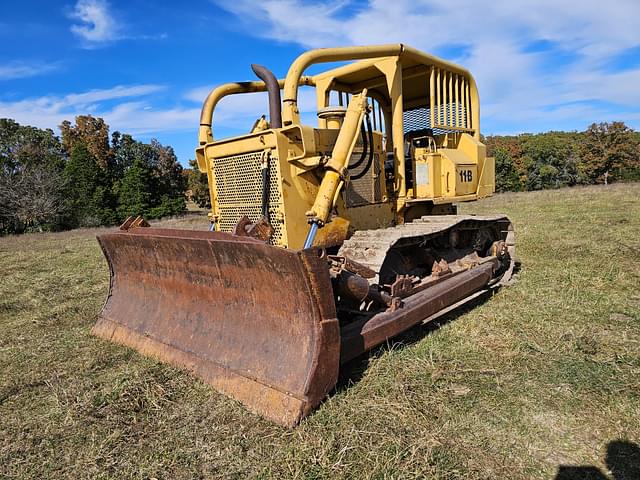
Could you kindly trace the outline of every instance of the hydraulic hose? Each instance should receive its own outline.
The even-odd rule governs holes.
[[[351,180],[357,180],[361,178],[368,173],[373,163],[373,153],[374,149],[373,144],[373,131],[369,114],[366,115],[366,120],[368,135],[369,153],[368,158],[367,164],[363,170],[359,173],[350,177]]]
[[[347,168],[352,169],[358,168],[367,157],[368,149],[369,148],[366,129],[364,122],[361,126],[361,133],[363,141],[362,151],[359,159],[354,162],[353,164],[349,164]]]
[[[262,211],[262,216],[266,218],[269,222],[269,188],[270,184],[269,165],[269,159],[266,155],[262,163],[261,167],[262,179],[262,199],[261,203]]]

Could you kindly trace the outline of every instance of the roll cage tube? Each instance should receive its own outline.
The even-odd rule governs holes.
[[[214,141],[212,127],[212,123],[214,110],[221,99],[229,95],[250,93],[267,91],[267,85],[262,81],[251,81],[247,82],[233,82],[220,85],[211,90],[203,103],[200,116],[200,124],[198,136],[199,145],[202,146]],[[298,85],[304,85],[315,86],[314,80],[308,76],[301,76],[298,80]],[[285,79],[278,79],[278,84],[281,89],[285,83]]]
[[[447,62],[402,44],[377,45],[379,46],[344,47],[310,50],[299,56],[291,65],[285,79],[278,79],[278,84],[283,90],[283,108],[282,117],[284,126],[299,122],[299,114],[297,106],[298,86],[303,85],[316,86],[313,77],[302,75],[307,68],[313,64],[340,61],[355,60],[378,57],[407,55],[422,63],[436,65],[466,76],[469,80],[471,88],[472,122],[475,132],[475,136],[479,138],[480,127],[479,118],[479,100],[476,83],[469,71],[455,64]],[[205,99],[201,112],[199,134],[199,142],[201,146],[213,141],[212,128],[212,118],[215,107],[219,101],[227,95],[243,93],[259,92],[267,90],[265,83],[261,81],[227,83],[214,88]]]
[[[283,100],[284,105],[283,112],[283,125],[288,125],[299,122],[299,113],[297,107],[298,83],[304,71],[310,66],[314,64],[341,61],[356,60],[379,57],[390,56],[398,56],[402,51],[402,44],[391,44],[387,45],[356,47],[342,47],[310,50],[299,56],[291,65],[289,69],[284,83]]]
[[[408,57],[423,64],[437,66],[468,77],[471,92],[472,118],[472,124],[475,131],[474,135],[478,140],[480,135],[479,100],[476,82],[470,72],[461,66],[443,60],[402,44],[385,44],[387,45],[345,47],[318,49],[308,51],[299,56],[291,65],[288,71],[283,88],[283,108],[282,117],[284,126],[299,122],[299,112],[297,106],[298,88],[302,75],[307,68],[314,64],[340,61],[357,60],[380,57]]]

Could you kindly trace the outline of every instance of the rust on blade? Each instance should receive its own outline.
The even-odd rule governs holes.
[[[150,227],[150,224],[141,216],[129,216],[125,221],[119,228],[124,231],[135,228]]]
[[[237,236],[246,236],[258,239],[266,242],[273,234],[274,230],[265,217],[260,217],[258,221],[254,223],[247,216],[243,216],[238,221],[233,230],[233,234]]]
[[[143,353],[188,369],[220,391],[244,403],[249,409],[283,425],[292,426],[319,404],[337,381],[340,353],[340,333],[333,300],[328,266],[314,251],[292,251],[271,246],[250,237],[237,237],[226,233],[145,228],[101,234],[98,239],[111,269],[110,293],[92,333],[134,348]]]

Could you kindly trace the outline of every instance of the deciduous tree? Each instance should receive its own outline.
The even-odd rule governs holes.
[[[593,124],[586,130],[586,137],[580,148],[581,158],[579,164],[580,175],[584,183],[603,183],[605,171],[609,173],[608,180],[640,179],[640,154],[638,141],[633,131],[622,122],[605,123]]]
[[[511,191],[520,191],[522,188],[519,177],[512,159],[506,150],[500,147],[494,151],[495,159],[495,183],[496,191],[500,192]]]
[[[190,194],[191,200],[200,207],[205,208],[211,208],[210,196],[207,178],[206,174],[200,172],[196,160],[189,160],[190,167],[188,178],[188,187]]]
[[[62,137],[62,143],[69,155],[78,143],[83,143],[88,151],[95,159],[98,166],[106,172],[111,166],[112,154],[109,142],[109,127],[103,119],[89,115],[80,115],[75,118],[75,126],[68,121],[64,120],[60,126]]]

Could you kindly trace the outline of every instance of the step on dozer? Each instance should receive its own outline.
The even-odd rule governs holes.
[[[92,333],[187,369],[222,392],[269,419],[291,427],[311,412],[335,386],[341,365],[407,329],[464,302],[480,292],[509,282],[515,266],[515,240],[512,225],[505,216],[456,215],[455,203],[490,196],[494,189],[494,163],[479,140],[479,108],[475,82],[467,70],[401,44],[314,50],[303,54],[293,63],[286,78],[279,81],[266,67],[252,66],[261,81],[225,84],[213,90],[203,104],[197,155],[199,169],[207,175],[211,195],[210,232],[151,228],[142,218],[130,219],[118,230],[97,236],[111,272],[109,295]],[[225,95],[269,91],[269,120],[261,116],[247,135],[214,141],[211,122],[216,103]],[[301,124],[296,98],[301,85],[315,88],[318,101],[318,127]],[[359,60],[308,78],[301,75],[313,63]]]

